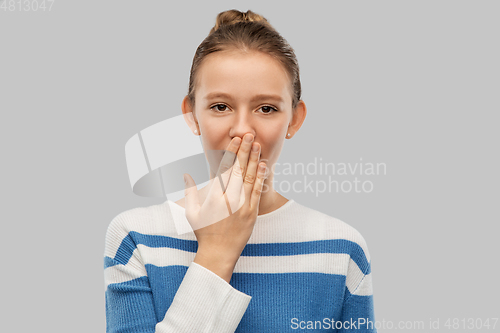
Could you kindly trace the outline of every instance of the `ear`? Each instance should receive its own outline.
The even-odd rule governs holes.
[[[288,132],[286,133],[290,133],[290,137],[286,137],[289,139],[293,137],[295,133],[299,130],[303,123],[306,117],[307,111],[307,109],[304,101],[300,100],[297,105],[295,109],[292,112],[292,118],[288,128]]]
[[[193,133],[194,133],[196,129],[199,136],[200,132],[197,120],[194,113],[194,109],[189,100],[188,96],[185,96],[181,104],[181,107],[184,118],[187,124]]]

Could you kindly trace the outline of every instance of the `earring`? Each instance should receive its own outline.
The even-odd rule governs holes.
[[[198,134],[196,133],[198,132],[195,128],[194,133],[194,134]]]
[[[289,134],[288,132],[287,137],[290,137],[290,133]]]

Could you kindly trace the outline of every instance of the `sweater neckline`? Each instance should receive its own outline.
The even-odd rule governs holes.
[[[268,213],[260,215],[257,216],[257,220],[264,218],[270,217],[278,213],[282,212],[286,210],[295,203],[294,199],[289,199],[286,203],[274,210]],[[167,201],[170,205],[172,207],[176,207],[184,212],[185,212],[185,208],[181,206],[173,201],[167,199]]]

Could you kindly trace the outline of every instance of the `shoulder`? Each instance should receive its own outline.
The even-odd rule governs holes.
[[[361,233],[356,228],[344,221],[309,207],[296,203],[296,213],[300,218],[303,232],[308,238],[317,240],[321,239],[326,240],[337,240],[336,244],[346,247],[348,252],[358,252],[361,250],[363,255],[369,263],[370,257],[367,244],[365,239]]]
[[[126,210],[116,215],[109,224],[106,233],[106,248],[105,252],[109,255],[113,255],[124,242],[134,243],[135,240],[139,238],[161,236],[167,236],[179,238],[188,238],[191,236],[180,237],[176,230],[175,221],[185,217],[178,207],[177,209],[166,201],[162,203],[143,207],[137,207]]]
[[[167,200],[165,202],[144,207],[137,207],[126,210],[116,215],[111,221],[108,227],[108,232],[115,232],[119,230],[123,232],[133,232],[156,235],[163,235],[176,234],[175,224],[174,223],[175,219],[183,216],[185,214],[179,210],[181,210],[180,206],[169,204]]]
[[[132,231],[140,232],[143,231],[146,224],[151,224],[157,217],[157,209],[156,205],[152,205],[147,207],[139,207],[128,209],[116,215],[110,222],[107,230],[107,234],[113,234],[116,236],[121,233],[125,233],[126,234]]]

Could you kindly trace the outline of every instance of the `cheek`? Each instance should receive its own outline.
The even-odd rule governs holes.
[[[287,126],[288,125],[280,121],[273,124],[265,124],[269,126],[263,126],[259,132],[258,130],[258,136],[260,136],[263,141],[272,146],[279,145],[279,142],[283,140],[283,139],[286,134]]]
[[[261,158],[267,159],[271,162],[274,162],[280,154],[284,141],[279,132],[272,132],[266,133],[261,135],[260,140],[258,140],[262,147]]]
[[[211,117],[202,116],[198,118],[198,123],[200,127],[200,130],[203,135],[203,139],[208,141],[213,142],[219,139],[225,135],[227,135],[227,127],[224,123],[219,120],[221,119],[215,119]]]

